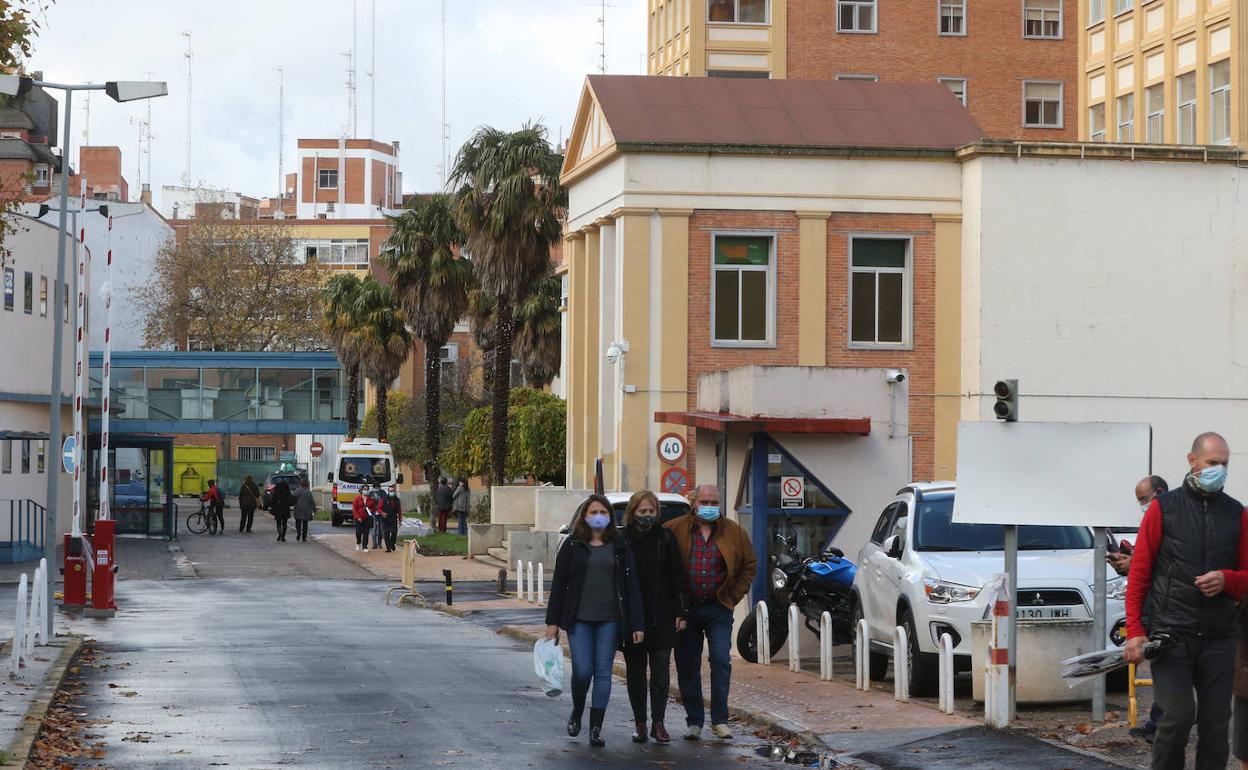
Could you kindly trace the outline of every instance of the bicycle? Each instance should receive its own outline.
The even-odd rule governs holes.
[[[200,510],[187,516],[187,527],[189,531],[195,534],[203,534],[206,532],[212,535],[216,534],[218,526],[217,520],[213,512],[209,510],[205,502],[201,501]]]

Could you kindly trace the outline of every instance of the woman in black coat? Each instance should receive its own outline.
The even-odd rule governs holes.
[[[649,735],[661,744],[671,741],[664,722],[670,684],[670,662],[677,632],[684,628],[689,610],[689,585],[682,552],[672,532],[659,523],[660,504],[656,495],[647,489],[636,493],[630,498],[625,515],[625,536],[630,542],[636,564],[645,618],[645,638],[642,644],[626,644],[624,650],[628,692],[636,724],[633,741],[643,743],[647,740],[646,719],[647,693],[650,700],[651,727]]]
[[[293,502],[293,496],[289,486],[284,480],[275,485],[270,501],[270,510],[274,517],[277,527],[277,541],[284,543]]]
[[[589,743],[595,747],[604,746],[601,732],[611,688],[612,669],[616,650],[627,639],[638,645],[644,638],[644,620],[639,586],[630,545],[617,531],[610,502],[600,495],[590,495],[575,517],[571,534],[561,547],[557,556],[546,620],[548,639],[557,641],[560,628],[567,630],[572,664],[572,688],[573,710],[566,727],[570,737],[579,735],[585,701],[592,680],[593,694],[591,706]]]

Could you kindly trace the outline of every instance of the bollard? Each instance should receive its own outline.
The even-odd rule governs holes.
[[[445,604],[449,606],[453,605],[453,594],[452,571],[448,569],[441,570],[445,580],[445,589],[446,595]]]
[[[832,619],[830,613],[826,611],[821,614],[820,627],[820,679],[829,682],[833,677],[833,644]]]
[[[897,626],[894,631],[893,648],[894,682],[894,694],[895,700],[904,702],[909,700],[909,674],[907,658],[908,644],[908,635],[904,626]]]
[[[504,568],[499,568],[496,580],[496,591],[500,594],[505,594],[506,590],[507,576],[507,570]]]
[[[796,604],[790,604],[788,612],[788,627],[789,631],[788,642],[789,670],[793,672],[800,672],[801,668],[800,643],[800,612]]]
[[[757,663],[764,665],[770,665],[771,659],[768,610],[766,602],[760,600],[756,606]]]
[[[527,566],[528,574],[527,578],[528,582],[528,592],[526,598],[527,601],[532,602],[536,602],[536,591],[534,565],[532,561],[528,561]]]
[[[25,646],[25,656],[28,660],[33,658],[35,645],[48,643],[43,628],[46,618],[46,559],[41,559],[34,576],[30,591],[29,611],[27,617],[23,642]]]
[[[518,560],[516,564],[516,599],[523,599],[524,585],[524,574],[523,567],[524,565],[522,560]]]
[[[855,629],[856,639],[855,661],[856,689],[863,691],[869,690],[869,641],[866,618],[859,620]]]
[[[543,606],[545,602],[544,599],[544,564],[539,562],[537,566],[537,596],[536,601],[539,606]]]
[[[993,727],[1004,728],[1010,723],[1009,640],[1009,599],[1004,590],[997,590],[992,607],[990,647],[989,651],[987,677],[985,692],[985,722]]]
[[[11,651],[10,660],[10,673],[16,676],[25,663],[25,623],[28,611],[27,600],[27,575],[22,572],[19,582],[15,615],[14,635],[10,647]]]
[[[950,714],[954,714],[954,662],[952,637],[947,633],[943,633],[940,638],[939,642],[939,711]]]

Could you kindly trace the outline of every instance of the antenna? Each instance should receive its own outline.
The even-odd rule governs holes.
[[[283,160],[284,136],[284,67],[277,67],[276,70],[279,76],[278,152],[278,172],[279,184],[278,189],[279,209],[282,205],[281,202],[285,196],[284,164]]]
[[[354,138],[355,86],[353,75],[354,72],[353,53],[350,51],[340,53],[347,59],[346,76],[347,108],[343,135],[349,138]]]
[[[357,29],[358,23],[358,0],[352,0],[352,34],[349,82],[348,88],[350,113],[349,117],[348,138],[355,138],[357,130],[357,114],[356,87],[358,83],[357,69],[358,57],[357,51],[358,39]]]
[[[440,130],[442,147],[441,148],[441,175],[442,191],[446,191],[449,172],[449,125],[447,121],[447,70],[446,65],[447,57],[446,34],[446,9],[445,0],[441,0],[440,22],[441,26],[441,119]]]
[[[607,9],[617,7],[604,0],[591,4],[599,9],[599,16],[596,20],[600,27],[600,39],[596,42],[600,49],[599,62],[599,71],[602,75],[607,73],[607,61],[606,57],[607,49],[606,45],[607,41]]]
[[[376,139],[375,107],[376,63],[376,0],[371,0],[370,6],[371,20],[371,26],[370,41],[371,47],[369,76],[370,80],[370,139]]]
[[[83,141],[82,146],[90,146],[90,113],[91,91],[87,90],[84,104],[85,120],[83,134]],[[81,155],[78,162],[81,166]],[[81,145],[78,152],[81,153]]]
[[[151,120],[152,112],[151,99],[144,100],[146,104],[146,122],[147,144],[146,148],[147,158],[147,174],[148,184],[150,185],[152,181],[151,162],[151,141],[154,136],[151,129],[152,122]],[[146,80],[151,81],[154,71],[146,71]],[[140,191],[142,189],[140,184]]]
[[[183,184],[189,187],[191,180],[192,156],[192,65],[193,61],[192,46],[192,33],[187,30],[181,33],[186,39],[187,49],[184,55],[187,62],[186,115],[186,130],[185,167],[183,177]]]

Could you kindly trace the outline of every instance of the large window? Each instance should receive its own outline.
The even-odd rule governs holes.
[[[1095,24],[1104,20],[1104,0],[1087,0],[1088,4],[1088,21],[1089,25]]]
[[[1024,37],[1031,38],[1047,38],[1060,39],[1062,35],[1062,15],[1061,0],[1023,0]]]
[[[29,474],[31,471],[31,440],[27,439],[22,439],[20,443],[21,454],[20,459],[20,472],[23,474]]]
[[[708,0],[708,21],[720,23],[754,23],[763,24],[768,22],[768,0]]]
[[[46,440],[39,439],[35,441],[36,457],[36,472],[41,474],[46,472]]]
[[[358,269],[367,269],[369,262],[369,239],[304,240],[300,245],[303,261],[316,261],[325,266]]]
[[[15,287],[15,273],[13,268],[5,268],[3,276],[4,308],[7,311],[13,311],[14,307]]]
[[[872,345],[897,346],[908,344],[909,308],[909,283],[910,239],[904,238],[853,237],[851,241],[850,320],[850,342],[855,345]]]
[[[27,314],[33,314],[34,288],[34,284],[33,273],[29,272],[24,272],[23,302],[24,312]]]
[[[1089,132],[1091,141],[1096,142],[1103,142],[1106,140],[1105,119],[1105,105],[1103,102],[1089,107]]]
[[[954,94],[962,105],[967,105],[967,80],[964,78],[938,78],[938,82],[947,86]]]
[[[966,0],[940,0],[939,7],[939,20],[938,35],[966,35]]]
[[[1194,72],[1190,72],[1180,76],[1176,80],[1176,99],[1177,103],[1176,118],[1176,141],[1180,144],[1194,144],[1196,140],[1196,85]]]
[[[48,311],[48,279],[45,275],[40,277],[39,300],[40,315],[46,318]]]
[[[875,33],[877,29],[877,0],[837,0],[837,32],[864,33]]]
[[[1215,144],[1230,144],[1230,81],[1229,60],[1225,59],[1209,66],[1210,90],[1210,134],[1211,142]]]
[[[1117,122],[1116,141],[1121,142],[1134,142],[1134,94],[1128,93],[1116,99]]]
[[[842,81],[853,81],[878,82],[879,78],[878,74],[850,73],[838,73],[835,80]]]
[[[317,175],[317,186],[321,189],[336,189],[338,185],[338,169],[319,169]]]
[[[770,79],[770,71],[742,70],[707,70],[707,77],[739,78],[756,79]]]
[[[713,250],[714,256],[712,310],[713,342],[717,344],[755,346],[770,344],[773,310],[772,266],[774,261],[774,236],[731,234],[716,234],[713,238]]]
[[[1146,89],[1145,96],[1147,116],[1146,133],[1145,141],[1151,143],[1164,143],[1165,109],[1164,84],[1159,83]]]
[[[271,446],[239,446],[237,449],[237,457],[238,461],[269,462],[277,460],[276,452],[276,448]]]
[[[1024,123],[1025,127],[1062,128],[1062,109],[1063,87],[1061,82],[1025,81],[1023,85],[1024,101]]]
[[[1114,0],[1114,11],[1115,15],[1132,10],[1133,6],[1133,0]]]

